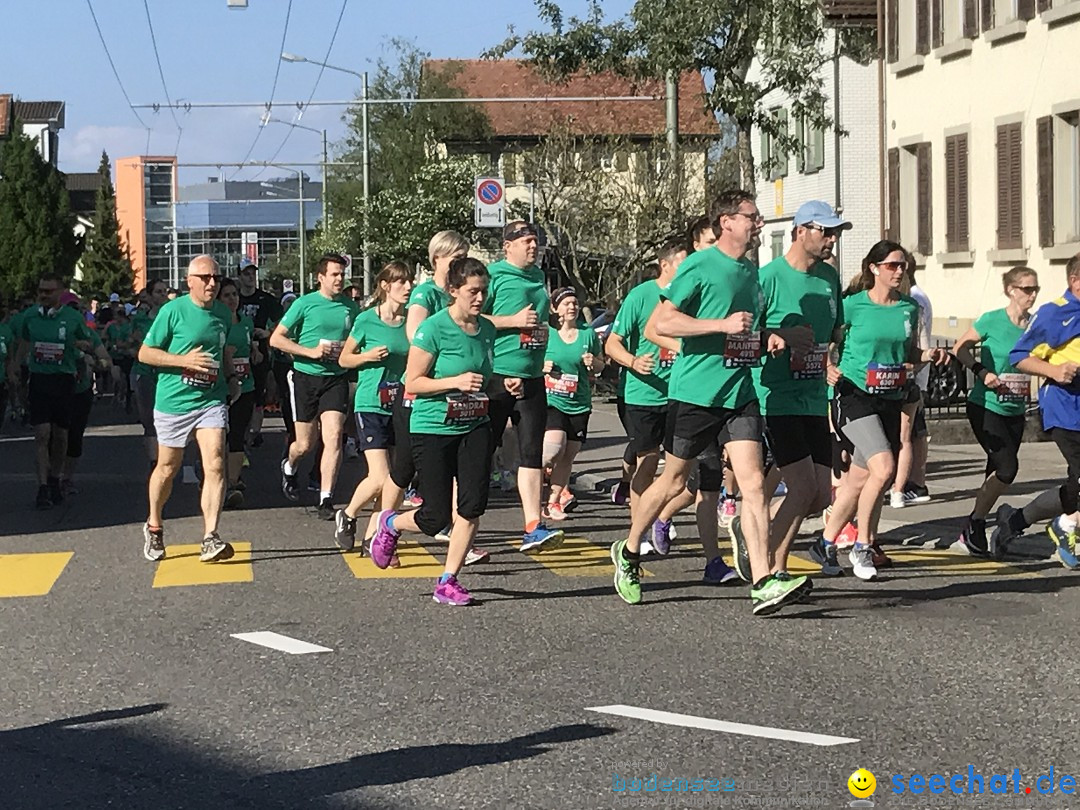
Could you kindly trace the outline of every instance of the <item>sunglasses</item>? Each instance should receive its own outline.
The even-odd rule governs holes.
[[[1028,295],[1032,295],[1040,293],[1041,287],[1039,286],[1014,286],[1013,288],[1021,291]]]
[[[890,262],[886,261],[877,263],[877,266],[883,267],[897,271],[902,271],[906,270],[908,265],[906,261],[896,261]]]
[[[754,222],[764,222],[764,216],[759,212],[749,213],[738,211],[732,214],[732,216],[740,216],[745,217]]]
[[[844,230],[840,227],[827,227],[814,223],[808,223],[805,227],[809,229],[818,231],[827,237],[834,237],[839,238]]]
[[[219,274],[189,274],[187,278],[197,278],[204,284],[209,284],[212,282],[219,283],[223,277]]]

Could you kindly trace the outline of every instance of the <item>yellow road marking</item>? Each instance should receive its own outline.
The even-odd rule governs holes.
[[[437,579],[444,571],[444,563],[432,555],[422,546],[414,542],[398,542],[397,553],[401,564],[400,568],[389,568],[382,570],[376,567],[369,557],[361,557],[355,552],[343,553],[342,557],[354,576],[359,579],[374,578],[414,578]]]
[[[555,550],[527,554],[533,559],[555,574],[562,576],[601,576],[610,577],[615,570],[611,559],[609,546],[597,545],[582,537],[566,537],[564,544]],[[515,547],[520,547],[520,539],[510,543]],[[643,567],[641,576],[651,576]]]
[[[250,582],[254,579],[251,561],[251,542],[233,542],[234,555],[230,560],[208,563],[199,562],[200,544],[180,545],[168,545],[166,558],[158,564],[153,583],[154,588],[176,587],[202,585],[227,584],[241,582]]]
[[[46,553],[0,554],[0,598],[13,597],[42,596],[49,593],[66,566],[73,556],[74,552],[52,552]]]

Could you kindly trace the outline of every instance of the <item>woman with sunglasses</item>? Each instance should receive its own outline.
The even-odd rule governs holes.
[[[833,425],[853,447],[851,466],[838,490],[823,536],[817,538],[810,555],[822,565],[825,576],[843,573],[837,564],[836,537],[852,518],[857,516],[858,537],[848,556],[856,576],[868,581],[878,577],[873,554],[882,504],[882,496],[895,474],[897,454],[900,448],[900,421],[905,385],[916,364],[945,361],[949,355],[942,349],[918,349],[919,304],[899,291],[907,266],[904,247],[885,239],[872,247],[862,263],[862,272],[851,285],[843,302],[843,318],[839,368],[829,365],[829,382],[835,385]]]
[[[982,556],[999,552],[986,536],[986,521],[996,502],[1018,474],[1018,455],[1024,432],[1026,411],[1031,399],[1031,376],[1018,371],[1009,361],[1009,353],[1027,328],[1039,289],[1036,272],[1029,267],[1017,266],[1002,274],[1003,288],[1009,302],[1006,307],[985,313],[955,342],[954,352],[960,363],[974,374],[976,381],[967,398],[967,417],[977,440],[987,455],[986,478],[976,496],[973,509],[958,540],[971,553]],[[977,361],[972,349],[976,343],[982,344]]]

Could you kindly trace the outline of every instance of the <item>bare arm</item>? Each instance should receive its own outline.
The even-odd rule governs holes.
[[[632,370],[640,374],[649,374],[655,366],[656,360],[651,353],[638,356],[633,355],[625,346],[623,338],[612,331],[607,338],[605,345],[605,353],[617,364]]]
[[[320,347],[304,348],[288,337],[288,328],[282,324],[278,324],[271,335],[270,340],[271,347],[291,355],[313,360],[320,360],[324,353]]]
[[[183,355],[169,353],[162,349],[145,345],[140,347],[138,358],[139,362],[149,366],[163,368],[180,368],[207,371],[211,370],[214,366],[213,358],[200,347],[194,349]]]
[[[1029,355],[1015,364],[1020,371],[1029,374],[1044,377],[1061,385],[1071,385],[1079,367],[1074,363],[1070,362],[1058,365],[1052,364],[1045,360]]]
[[[405,330],[408,340],[412,341],[416,332],[420,325],[429,315],[427,308],[420,305],[412,305],[407,309]]]
[[[656,332],[655,323],[657,315],[657,308],[653,312],[646,323],[644,330],[644,337],[656,345],[667,350],[678,353],[681,349],[681,342],[672,338],[660,335]]]
[[[651,317],[655,320],[655,331],[662,336],[674,338],[720,334],[743,334],[748,332],[753,322],[753,315],[748,312],[737,312],[723,319],[699,319],[679,311],[670,300],[662,300]]]
[[[337,362],[344,368],[351,369],[378,362],[389,354],[387,347],[383,346],[375,346],[364,352],[357,352],[358,345],[357,340],[350,335],[346,340],[340,356]]]

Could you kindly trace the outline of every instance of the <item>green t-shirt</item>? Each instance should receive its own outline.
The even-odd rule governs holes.
[[[552,329],[545,355],[545,361],[553,361],[553,371],[545,375],[547,405],[567,414],[578,414],[592,412],[592,396],[589,371],[582,359],[582,355],[589,352],[596,356],[600,355],[599,341],[592,329],[578,327],[575,339],[569,343],[564,341],[558,330]]]
[[[354,402],[354,411],[364,413],[386,413],[390,411],[396,390],[401,384],[405,369],[410,346],[405,330],[405,319],[395,326],[383,322],[376,306],[362,312],[357,318],[350,335],[356,341],[358,353],[380,346],[386,346],[388,355],[381,361],[360,366]]]
[[[908,361],[909,350],[918,328],[919,306],[913,299],[903,296],[892,305],[880,305],[871,301],[866,290],[845,298],[843,302],[843,323],[844,335],[840,349],[841,355],[839,367],[843,377],[863,391],[890,399],[900,399],[903,395],[903,384],[908,378],[908,373],[899,368]]]
[[[149,331],[154,319],[148,312],[138,310],[131,315],[132,334],[135,358],[138,356],[138,350]],[[157,369],[142,363],[136,359],[132,369],[134,374],[138,376],[156,375]]]
[[[981,340],[980,363],[1000,378],[1004,375],[1018,375],[1002,379],[1017,393],[1003,397],[996,391],[990,391],[978,377],[968,396],[968,401],[1003,416],[1017,416],[1025,413],[1030,390],[1030,376],[1018,371],[1009,361],[1009,354],[1025,330],[1012,322],[1005,308],[985,313],[975,321],[974,328]]]
[[[631,289],[624,300],[612,325],[612,332],[622,337],[625,348],[635,356],[652,354],[655,362],[652,372],[643,375],[625,367],[621,376],[624,400],[628,405],[654,407],[667,405],[670,376],[676,355],[659,347],[647,339],[644,334],[645,326],[660,300],[663,290],[655,280],[648,280]]]
[[[161,349],[172,354],[183,355],[199,347],[211,356],[217,367],[209,372],[198,372],[174,367],[158,368],[155,409],[167,414],[186,414],[225,402],[228,394],[226,376],[222,372],[223,351],[232,320],[232,313],[222,302],[214,300],[209,308],[204,309],[193,302],[188,294],[169,302],[161,308],[143,342],[147,346]]]
[[[110,355],[114,361],[122,358],[131,356],[131,346],[120,346],[119,344],[128,342],[131,338],[133,328],[130,320],[123,323],[115,321],[107,325],[105,329],[105,341]]]
[[[733,336],[720,333],[682,338],[682,350],[675,359],[669,386],[670,399],[706,407],[740,408],[755,397],[751,369],[759,364],[762,346],[760,317],[763,309],[763,295],[758,280],[758,270],[750,263],[732,258],[716,247],[692,253],[680,266],[676,276],[662,296],[683,313],[699,319],[723,319],[737,312],[750,312],[754,319],[749,336]]]
[[[474,335],[466,333],[450,315],[450,311],[446,309],[425,320],[414,334],[413,345],[433,355],[434,360],[428,376],[436,379],[452,377],[468,372],[482,374],[486,384],[492,373],[497,330],[482,316],[478,321],[479,331]],[[429,396],[417,396],[413,404],[410,419],[411,433],[449,435],[465,434],[488,421],[488,399],[483,393],[467,395],[458,391]]]
[[[294,356],[293,363],[295,370],[314,376],[339,376],[347,372],[335,361],[360,311],[354,302],[342,293],[329,299],[317,290],[295,300],[280,322],[288,331],[290,338],[304,348],[311,348],[327,342],[334,346],[335,352],[330,361],[316,360]]]
[[[512,316],[531,304],[538,317],[537,326],[529,329],[499,329],[495,347],[494,373],[527,379],[536,378],[542,375],[546,346],[549,334],[550,300],[546,289],[543,271],[534,266],[521,269],[504,260],[490,265],[488,269],[491,277],[488,294],[483,307],[483,313],[498,316]]]
[[[240,390],[242,394],[254,391],[255,383],[251,367],[251,346],[253,338],[254,323],[252,319],[246,315],[240,317],[237,323],[232,323],[227,334],[226,345],[233,347],[233,371],[240,380],[241,384]]]
[[[104,344],[96,331],[90,329],[90,340],[92,344],[92,348],[90,352],[84,354],[80,352],[80,357],[77,363],[76,379],[74,393],[79,394],[86,392],[91,388],[93,381],[93,370],[97,361],[95,350]]]
[[[75,345],[76,340],[86,341],[91,339],[91,332],[79,312],[67,306],[45,312],[39,306],[28,310],[23,314],[18,338],[29,343],[28,362],[29,372],[37,374],[76,374],[81,352]]]
[[[7,363],[14,354],[15,340],[15,335],[13,330],[9,323],[0,323],[0,379],[0,387],[6,385],[7,381]]]
[[[413,289],[406,305],[406,311],[413,306],[422,306],[427,312],[429,317],[446,308],[450,305],[452,299],[448,292],[432,280],[427,280]]]
[[[839,276],[834,268],[824,262],[817,262],[806,272],[795,270],[782,255],[759,270],[759,281],[764,295],[765,305],[763,325],[770,330],[808,325],[813,329],[814,346],[805,356],[792,358],[790,348],[775,358],[765,353],[762,365],[753,371],[755,386],[763,414],[825,416],[828,404],[825,370],[829,345],[835,330],[841,326],[843,311]]]

